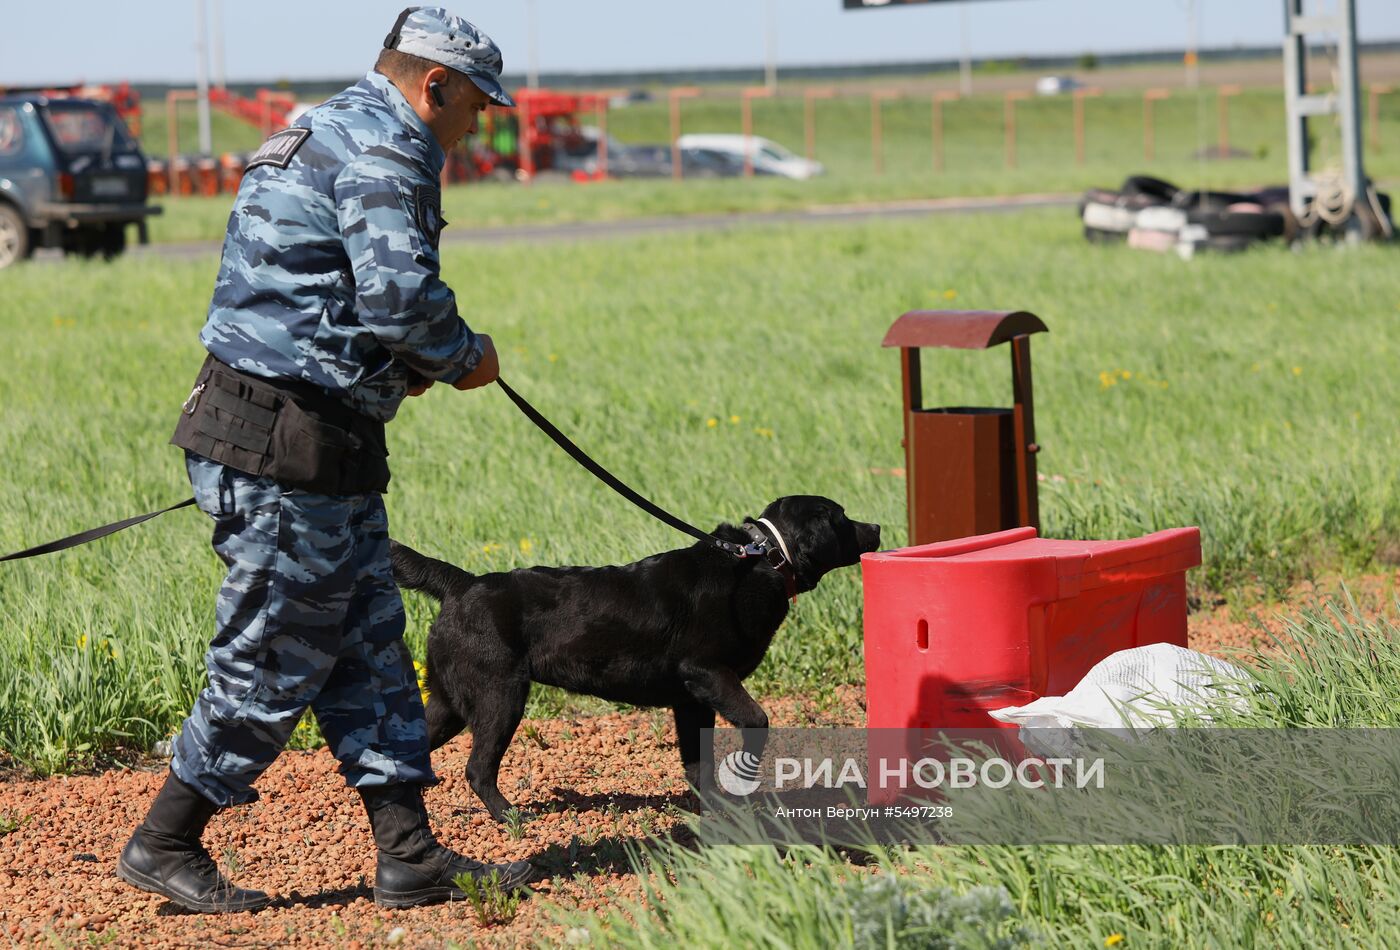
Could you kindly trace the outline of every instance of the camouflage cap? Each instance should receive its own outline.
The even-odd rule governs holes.
[[[472,24],[440,7],[408,7],[399,16],[384,43],[385,48],[392,49],[446,66],[466,75],[498,105],[508,107],[516,104],[498,81],[504,66],[501,51],[492,39]]]

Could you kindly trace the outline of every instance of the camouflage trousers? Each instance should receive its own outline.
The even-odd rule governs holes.
[[[283,749],[303,712],[310,706],[349,786],[358,787],[400,783],[433,784],[423,707],[410,654],[402,639],[405,621],[401,596],[392,576],[386,511],[379,493],[335,497],[286,488],[267,478],[257,478],[187,451],[187,468],[198,506],[214,520],[213,548],[229,569],[216,601],[216,634],[206,654],[208,680],[174,744],[171,767],[177,777],[222,807],[257,800],[254,782]]]

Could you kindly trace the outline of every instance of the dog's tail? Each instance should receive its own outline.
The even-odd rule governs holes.
[[[392,564],[395,581],[402,588],[422,591],[440,600],[470,577],[468,573],[446,562],[421,554],[398,542],[390,540],[390,547]]]

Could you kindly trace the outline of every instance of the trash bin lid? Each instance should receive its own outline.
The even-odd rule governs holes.
[[[1023,311],[911,311],[904,314],[891,325],[882,342],[882,347],[922,348],[929,347],[984,349],[1006,342],[1015,337],[1049,330],[1035,314]]]
[[[993,571],[1028,561],[1053,562],[1059,599],[1111,584],[1132,582],[1184,571],[1201,563],[1200,531],[1197,527],[1168,529],[1134,539],[1116,540],[1068,540],[1039,538],[1035,528],[1029,527],[864,555],[861,562],[886,560],[918,563],[928,569],[947,568],[961,573],[974,565],[982,565]]]

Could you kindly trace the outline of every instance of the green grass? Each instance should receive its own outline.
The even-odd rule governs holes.
[[[745,946],[770,948],[1023,946],[1161,948],[1395,946],[1400,937],[1400,858],[1393,847],[1176,846],[1128,847],[987,845],[872,849],[860,863],[830,848],[735,845],[729,841],[753,841],[752,832],[715,821],[700,824],[701,847],[651,843],[632,850],[632,861],[646,883],[646,899],[599,914],[570,908],[555,909],[555,919],[591,945],[646,948],[672,946]],[[1390,727],[1400,704],[1400,627],[1367,621],[1342,604],[1332,604],[1290,624],[1279,652],[1262,661],[1248,710],[1221,720],[1233,726],[1301,728]]]
[[[1395,418],[1400,276],[1388,248],[1281,250],[1193,261],[1084,245],[1071,211],[995,216],[684,235],[586,245],[446,249],[445,271],[471,324],[497,337],[506,378],[598,459],[666,507],[703,527],[753,514],[778,494],[820,492],[884,527],[887,546],[904,542],[904,483],[887,472],[901,465],[898,357],[877,345],[888,324],[904,310],[927,307],[1031,308],[1052,330],[1035,341],[1042,517],[1048,535],[1112,539],[1188,523],[1202,526],[1206,566],[1191,575],[1196,590],[1278,592],[1312,571],[1370,569],[1395,552],[1400,515]],[[202,354],[197,339],[217,261],[42,262],[0,273],[0,335],[14,356],[0,383],[0,552],[19,548],[184,498],[188,490],[178,452],[165,444]],[[74,768],[125,744],[145,748],[178,726],[198,688],[220,572],[202,515],[186,510],[77,551],[0,567],[0,750],[39,770]],[[493,389],[467,394],[438,389],[406,404],[390,431],[395,478],[387,498],[397,538],[477,572],[544,563],[621,563],[686,541],[635,511],[577,467]],[[752,683],[757,692],[821,691],[862,679],[859,574],[848,569],[802,599]],[[1006,352],[932,351],[925,358],[930,404],[1005,404],[1009,399]],[[410,644],[419,655],[432,604],[410,598]],[[559,709],[558,695],[538,691],[533,709]]]
[[[444,215],[454,229],[523,224],[625,219],[640,216],[786,210],[829,204],[957,196],[1081,191],[1090,186],[1116,187],[1128,173],[1148,173],[1191,187],[1216,188],[1259,186],[1288,180],[1282,93],[1277,90],[1249,90],[1231,100],[1231,145],[1249,156],[1225,161],[1194,158],[1199,149],[1217,144],[1215,92],[1207,88],[1156,104],[1154,161],[1144,158],[1142,100],[1137,93],[1117,93],[1087,102],[1085,163],[1076,164],[1069,98],[1031,99],[1018,105],[1018,159],[1015,169],[1005,167],[1000,96],[977,97],[945,105],[946,169],[933,171],[930,103],[922,99],[885,102],[881,110],[886,159],[883,174],[876,174],[870,147],[870,100],[857,96],[817,103],[817,157],[828,166],[828,175],[806,182],[772,179],[671,182],[635,180],[582,185],[542,180],[530,186],[491,183],[450,187],[444,195]],[[152,221],[153,241],[222,239],[231,197],[166,199],[164,217]],[[801,153],[804,147],[803,103],[799,97],[754,101],[755,134],[772,138]],[[621,141],[635,143],[670,141],[668,108],[662,100],[612,111],[608,129]],[[1381,150],[1367,149],[1368,172],[1379,182],[1400,178],[1400,95],[1381,99]],[[684,103],[684,132],[740,132],[741,122],[738,100],[702,99]],[[1314,159],[1319,168],[1336,155],[1328,137]]]

